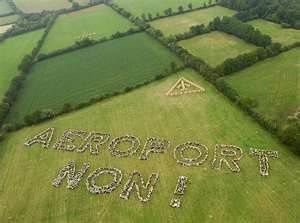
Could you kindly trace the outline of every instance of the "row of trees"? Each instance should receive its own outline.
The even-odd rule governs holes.
[[[197,7],[194,8],[192,3],[187,4],[187,6],[186,7],[182,6],[183,5],[178,6],[177,11],[172,9],[173,8],[168,8],[163,11],[163,15],[158,12],[155,14],[149,13],[145,13],[141,14],[141,19],[146,22],[150,22],[151,21],[168,17],[182,14],[194,11],[211,7],[217,5],[215,4],[214,4],[212,0],[208,0],[210,1],[208,3],[204,3],[203,6]]]
[[[276,22],[281,24],[286,27],[293,27],[300,30],[300,1],[298,0],[256,0],[219,0],[220,4],[227,7],[240,11],[236,16],[240,19],[244,21],[255,18],[262,18]]]
[[[111,97],[118,95],[127,93],[133,90],[146,85],[156,80],[160,80],[160,79],[164,78],[170,74],[183,70],[185,68],[182,66],[177,66],[176,62],[171,62],[170,67],[163,72],[152,79],[143,82],[132,86],[128,86],[123,89],[119,91],[113,92],[113,93],[95,97],[90,99],[89,101],[81,103],[77,105],[72,105],[68,103],[67,103],[63,105],[60,111],[55,111],[51,109],[48,109],[38,110],[24,117],[24,124],[11,124],[5,123],[4,127],[6,131],[10,131],[18,129],[25,126],[32,125],[51,119],[58,116],[59,115],[63,114],[80,109],[81,109],[97,102],[102,101]]]
[[[87,37],[81,40],[76,41],[74,45],[65,48],[59,49],[55,51],[48,53],[42,53],[37,56],[37,62],[40,61],[63,54],[67,53],[84,48],[90,46],[108,41],[120,38],[136,33],[141,32],[141,29],[139,28],[130,28],[130,29],[124,32],[115,32],[117,33],[111,35],[111,37],[104,37],[100,39],[97,40]]]
[[[255,52],[241,56],[232,61],[232,63],[227,61],[222,67],[217,67],[218,73],[203,61],[203,60],[192,55],[186,50],[175,43],[177,42],[170,42],[168,38],[165,38],[160,31],[150,27],[146,31],[152,36],[161,42],[182,59],[185,63],[185,65],[191,67],[204,77],[208,81],[212,83],[215,87],[248,114],[262,126],[267,130],[274,134],[284,143],[290,146],[293,152],[300,153],[299,137],[300,133],[299,123],[289,122],[282,129],[275,120],[270,120],[254,110],[258,103],[254,100],[249,98],[244,98],[239,95],[236,90],[232,88],[221,78],[226,72],[230,73],[243,68],[259,61],[279,54],[284,51],[290,50],[291,48],[300,47],[300,43],[296,43],[290,46],[284,47],[277,43],[269,45],[265,48],[260,48]]]
[[[235,89],[231,88],[224,80],[225,79],[219,78],[215,84],[218,90],[220,91],[232,101],[236,104],[244,111],[260,124],[263,127],[270,132],[278,137],[282,143],[288,145],[292,152],[296,153],[296,154],[300,155],[300,120],[286,120],[286,122],[283,126],[279,126],[278,121],[273,119],[269,119],[264,116],[255,110],[257,103],[255,100],[248,98],[243,98],[237,93]]]
[[[90,101],[78,104],[78,105],[65,104],[60,111],[54,111],[50,109],[39,110],[32,113],[28,115],[24,118],[24,124],[16,124],[6,123],[2,126],[2,130],[9,131],[15,130],[23,127],[29,125],[35,124],[43,121],[48,120],[61,114],[85,107],[94,103],[108,98],[116,95],[125,93],[137,88],[145,85],[155,80],[162,79],[168,75],[181,70],[184,69],[184,66],[177,66],[176,62],[171,62],[169,69],[165,69],[165,71],[154,78],[154,79],[143,82],[134,86],[129,86],[120,91],[109,94],[104,95],[90,99]],[[123,8],[116,7],[116,11],[122,15],[126,17],[131,19],[140,28],[130,29],[126,32],[122,33],[118,32],[114,34],[109,38],[104,38],[100,40],[95,41],[87,41],[83,40],[68,48],[63,49],[46,55],[39,55],[38,60],[46,59],[47,58],[70,51],[75,50],[81,47],[85,47],[87,42],[89,43],[86,45],[112,40],[110,39],[120,38],[127,35],[144,30],[148,25],[143,23],[139,18],[132,17],[131,14],[122,9]],[[24,78],[20,81],[18,81],[18,85],[11,84],[16,87],[11,91],[15,94],[14,99],[17,97],[18,90],[21,86],[22,82],[25,78],[24,74],[29,71],[33,63],[33,59],[34,59],[36,55],[27,55],[23,60],[19,67],[22,71],[22,75],[19,76]],[[45,35],[50,31],[51,25],[50,25]],[[2,124],[5,119],[6,115],[5,116],[2,120]],[[11,105],[10,105],[6,111],[7,113]],[[42,43],[43,39],[39,42]],[[1,111],[1,104],[0,109]]]
[[[12,9],[14,14],[22,14],[22,11],[18,8],[13,0],[6,0],[11,9]]]
[[[43,13],[22,14],[21,13],[20,17],[12,27],[3,34],[0,37],[0,41],[2,41],[7,38],[13,36],[21,34],[27,32],[43,28],[48,24],[49,20],[53,17],[53,13],[45,12],[41,12]]]
[[[246,24],[232,17],[225,17],[221,18],[217,17],[207,26],[203,24],[192,26],[189,31],[181,34],[177,34],[173,36],[168,37],[170,41],[179,41],[193,37],[199,35],[205,34],[216,30],[228,33],[236,36],[246,41],[254,44],[258,46],[264,47],[269,46],[272,42],[271,37],[267,35],[262,34],[259,30],[248,24]]]
[[[209,28],[211,30],[217,30],[231,34],[236,36],[246,41],[254,44],[258,46],[265,47],[271,44],[272,40],[270,36],[261,33],[259,30],[248,24],[244,23],[237,19],[232,17],[226,17],[226,16],[222,18],[216,17],[211,23],[210,21]]]
[[[226,59],[222,64],[216,67],[216,72],[222,75],[228,75],[241,70],[263,60],[277,55],[284,51],[285,51],[286,48],[282,48],[282,45],[279,43],[275,43],[268,46],[265,48],[259,48],[256,50],[252,52],[236,56],[238,57]]]
[[[17,8],[15,10],[20,17],[19,18],[13,26],[3,34],[0,35],[0,42],[10,37],[28,32],[43,28],[45,28],[49,22],[49,21],[54,15],[58,15],[70,13],[76,11],[96,5],[101,4],[105,2],[105,0],[95,0],[86,5],[83,6],[78,4],[73,5],[73,7],[68,9],[62,9],[55,11],[43,11],[40,13],[31,13],[27,14],[22,12],[22,11]],[[12,2],[14,2],[11,0],[7,0]]]
[[[7,125],[3,125],[8,114],[10,110],[10,109],[17,98],[20,88],[21,88],[24,81],[34,62],[34,60],[40,49],[54,22],[57,16],[58,15],[53,15],[48,24],[41,38],[38,42],[36,46],[32,51],[31,54],[25,55],[22,60],[19,66],[18,65],[18,69],[20,73],[15,77],[12,80],[7,91],[6,92],[2,101],[0,104],[0,124],[2,128],[0,132],[0,138],[4,135],[5,135],[7,128],[8,130]]]

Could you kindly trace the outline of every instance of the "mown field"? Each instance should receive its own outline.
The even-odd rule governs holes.
[[[300,48],[296,48],[271,59],[266,60],[235,74],[226,77],[225,79],[232,87],[236,89],[241,96],[253,99],[258,102],[258,106],[255,109],[269,119],[275,120],[280,124],[292,113],[299,107],[300,103]]]
[[[154,15],[153,16],[157,14],[163,15],[165,10],[171,7],[173,11],[178,11],[178,6],[183,6],[185,10],[186,9],[188,8],[188,3],[192,3],[193,7],[198,7],[203,6],[204,3],[208,3],[208,0],[188,0],[190,1],[182,0],[163,0],[165,1],[157,0],[150,0],[152,1],[146,0],[113,0],[114,3],[130,12],[135,15],[138,16],[142,16],[140,15],[144,13],[146,14],[150,13]]]
[[[20,17],[17,15],[9,15],[11,16],[0,17],[0,26],[10,24],[15,22]]]
[[[0,0],[0,15],[3,15],[9,13],[13,11],[10,7],[6,0]]]
[[[250,24],[261,31],[261,32],[266,34],[272,37],[273,42],[278,42],[284,45],[289,45],[300,41],[300,31],[290,28],[282,28],[280,24],[278,24],[264,20],[260,19],[256,19],[258,20],[253,20],[247,23],[249,23]]]
[[[9,121],[16,122],[23,121],[23,117],[28,114],[40,109],[47,109],[60,110],[65,103],[77,104],[88,101],[94,97],[122,91],[127,87],[134,86],[153,79],[157,76],[165,72],[165,69],[169,69],[172,61],[176,62],[180,67],[183,63],[173,54],[165,49],[164,47],[144,33],[140,33],[119,39],[107,42],[79,50],[43,61],[35,65],[25,82],[18,99],[9,117]]]
[[[179,45],[186,49],[195,56],[199,57],[205,61],[210,65],[214,67],[220,64],[229,58],[233,58],[241,54],[245,53],[250,52],[257,48],[253,45],[248,43],[232,35],[216,31],[206,34],[198,36],[185,40],[179,42]]]
[[[156,20],[152,22],[151,21],[151,25],[157,29],[161,30],[166,36],[171,35],[173,35],[183,33],[188,31],[191,26],[203,24],[206,25],[216,17],[229,16],[235,15],[235,11],[219,6],[215,6],[210,8],[194,11],[189,13],[185,13],[180,15],[169,17],[164,19]]]
[[[134,27],[134,25],[116,13],[110,8],[103,5],[101,5],[71,13],[60,16],[52,28],[41,50],[41,53],[45,53],[67,47],[74,44],[79,38],[85,34],[94,33],[93,38],[98,39],[105,37],[109,37],[113,34],[117,32],[124,32],[129,29]]]
[[[124,95],[118,96],[76,112],[62,116],[46,123],[30,127],[11,134],[1,143],[0,158],[0,222],[38,222],[91,222],[221,222],[296,222],[300,217],[299,209],[300,201],[300,160],[286,148],[279,144],[266,132],[236,107],[232,105],[211,86],[198,75],[188,70]],[[148,136],[162,137],[171,141],[171,148],[164,154],[152,154],[149,160],[143,162],[137,158],[139,154],[125,158],[116,158],[111,156],[105,144],[98,156],[92,156],[87,152],[82,154],[58,151],[51,148],[46,150],[37,145],[28,150],[24,145],[25,139],[49,127],[54,127],[56,131],[54,141],[67,128],[110,133],[114,137],[126,134],[132,134],[138,136],[143,144]],[[92,165],[87,175],[99,167],[116,167],[123,171],[124,177],[121,186],[110,195],[93,195],[88,192],[85,185],[86,175],[74,191],[67,189],[65,181],[59,188],[55,188],[50,184],[60,168],[70,160],[75,160],[79,167],[86,161]],[[160,178],[149,203],[143,204],[132,195],[128,201],[119,198],[120,192],[128,178],[128,174],[134,170],[139,170],[146,179],[153,172],[160,172]],[[183,167],[177,164],[173,158],[173,150],[175,146],[188,140],[201,142],[209,147],[209,158],[201,167]],[[227,169],[212,170],[210,166],[213,155],[213,148],[216,143],[226,143],[240,146],[244,150],[244,155],[240,162],[241,172],[236,175]],[[259,176],[257,159],[251,157],[247,154],[251,146],[279,151],[279,159],[270,160],[271,171],[268,177]],[[207,91],[202,94],[193,94],[176,97],[165,96],[165,92],[174,84],[179,77],[184,77],[204,87]],[[177,179],[181,175],[188,176],[191,182],[188,186],[180,209],[173,209],[168,205],[173,194]]]
[[[44,10],[57,10],[65,8],[69,8],[73,5],[67,0],[23,0],[14,0],[15,3],[19,9],[26,13],[42,12]]]
[[[86,5],[90,3],[90,0],[76,0],[76,2],[77,2],[81,5]]]
[[[42,37],[43,29],[38,31],[30,32],[25,34],[10,38],[0,43],[0,96],[0,100],[1,100],[9,85],[11,80],[18,74],[17,68],[21,61],[24,55],[31,53],[32,49],[36,46],[37,41]]]

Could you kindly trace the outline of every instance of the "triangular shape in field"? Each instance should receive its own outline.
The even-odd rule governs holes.
[[[194,83],[184,78],[180,78],[170,89],[166,94],[168,96],[174,96],[186,94],[204,92],[205,90],[205,89]]]

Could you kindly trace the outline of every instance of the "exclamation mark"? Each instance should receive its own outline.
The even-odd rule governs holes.
[[[176,187],[174,193],[174,195],[170,202],[170,206],[174,208],[180,208],[182,203],[182,198],[185,192],[187,185],[188,181],[188,177],[184,176],[179,176],[178,179]]]

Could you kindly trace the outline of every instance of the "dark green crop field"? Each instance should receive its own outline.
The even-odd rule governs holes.
[[[164,73],[166,69],[170,69],[170,62],[176,62],[179,66],[181,63],[176,56],[172,54],[157,42],[145,34],[141,33],[100,44],[50,59],[36,64],[25,82],[18,99],[9,117],[9,121],[16,122],[22,121],[25,116],[37,110],[46,109],[52,109],[56,111],[62,108],[65,103],[78,104],[82,102],[86,102],[95,97],[122,91],[128,87],[133,87],[138,84],[154,79],[158,75]]]

